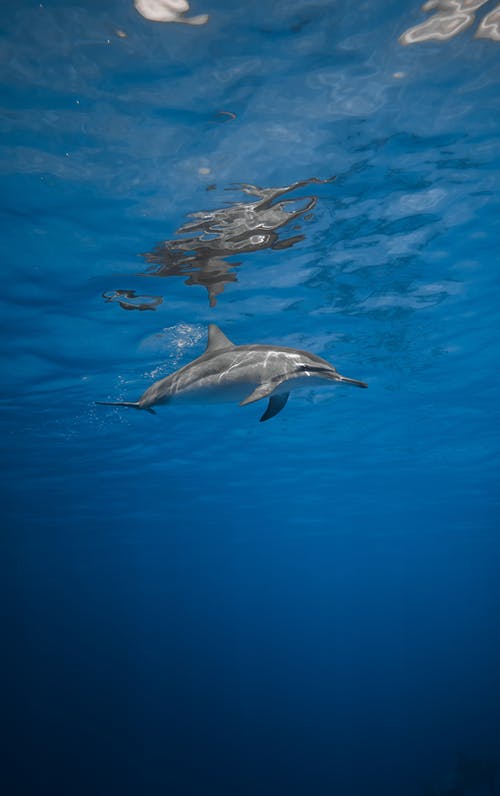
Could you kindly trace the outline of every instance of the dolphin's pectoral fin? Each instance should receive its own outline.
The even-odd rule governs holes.
[[[272,393],[276,389],[277,385],[277,381],[269,381],[261,384],[246,398],[240,402],[240,406],[244,406],[248,404],[259,400],[266,397]]]
[[[246,398],[240,402],[240,406],[244,406],[269,396],[269,402],[265,412],[260,419],[261,422],[270,419],[281,411],[285,406],[289,396],[289,392],[273,394],[281,380],[274,380],[262,383]]]
[[[265,421],[275,416],[283,409],[287,402],[289,396],[289,392],[275,395],[271,395],[267,408],[263,415],[261,416],[260,421],[261,422]]]

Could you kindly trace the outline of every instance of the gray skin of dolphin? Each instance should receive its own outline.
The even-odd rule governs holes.
[[[164,404],[238,401],[243,406],[268,397],[270,402],[260,420],[264,421],[276,415],[284,408],[291,390],[324,382],[343,383],[366,388],[366,383],[340,375],[332,365],[322,358],[299,349],[255,344],[235,346],[214,323],[208,326],[208,344],[204,354],[168,376],[152,384],[136,402],[112,402],[96,401],[99,405],[125,406],[154,413],[153,406]]]

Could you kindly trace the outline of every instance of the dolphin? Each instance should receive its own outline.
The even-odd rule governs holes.
[[[298,349],[279,346],[254,344],[244,345],[234,345],[215,324],[208,324],[208,342],[205,352],[199,357],[168,376],[152,384],[136,402],[96,401],[98,405],[124,406],[148,411],[154,414],[153,406],[178,403],[200,403],[236,401],[243,406],[265,398],[269,399],[267,407],[259,421],[265,421],[278,414],[285,406],[292,389],[327,382],[351,384],[363,388],[368,387],[366,383],[340,375],[333,366],[319,356]]]

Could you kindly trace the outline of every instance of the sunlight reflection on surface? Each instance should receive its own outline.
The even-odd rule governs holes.
[[[422,7],[423,12],[434,11],[436,12],[424,22],[410,28],[399,37],[400,44],[407,45],[430,40],[446,41],[456,36],[475,22],[475,12],[490,0],[429,0]],[[495,41],[500,40],[500,5],[487,14],[482,20],[475,35],[479,38],[490,38]]]
[[[183,23],[191,25],[200,25],[208,23],[208,15],[206,14],[190,17],[183,16],[189,9],[189,3],[185,0],[134,0],[134,6],[141,15],[150,21]]]

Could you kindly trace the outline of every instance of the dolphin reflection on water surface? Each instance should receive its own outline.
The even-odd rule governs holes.
[[[312,177],[280,188],[264,188],[244,183],[234,185],[231,190],[236,188],[249,197],[256,197],[255,201],[232,202],[221,208],[190,213],[189,218],[176,232],[184,237],[163,241],[150,251],[141,254],[150,267],[139,276],[160,277],[186,276],[185,285],[201,285],[207,289],[210,307],[215,307],[219,295],[223,292],[226,285],[238,281],[235,269],[242,265],[242,260],[234,261],[230,258],[256,252],[263,249],[282,250],[290,248],[305,238],[303,233],[297,234],[296,224],[301,218],[308,219],[318,200],[316,194],[293,198],[284,198],[287,194],[311,184],[329,184],[336,178],[321,179]],[[288,234],[292,226],[295,234]]]
[[[298,349],[279,346],[254,344],[237,346],[232,343],[214,323],[208,326],[208,343],[205,352],[199,357],[168,376],[152,384],[136,402],[96,401],[100,405],[123,406],[146,410],[154,414],[153,406],[178,403],[219,403],[237,400],[241,407],[264,398],[269,398],[268,405],[260,420],[265,421],[277,414],[283,409],[292,390],[326,382],[351,384],[363,388],[367,387],[366,383],[340,375],[333,366],[319,356]]]

